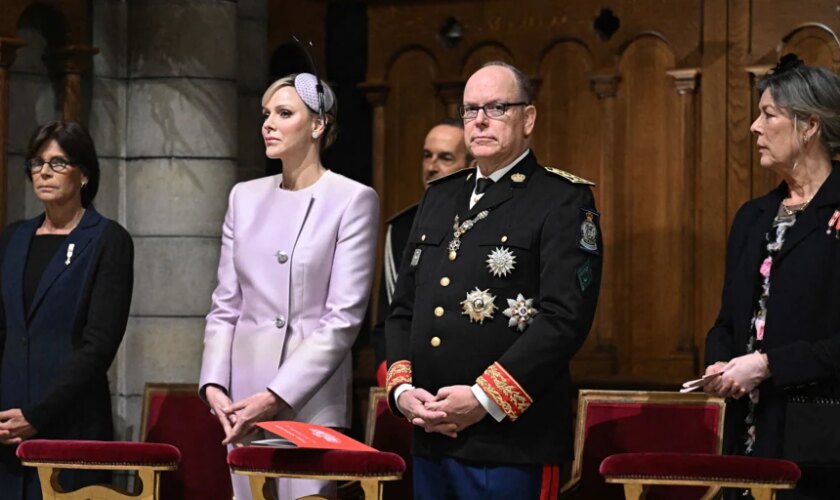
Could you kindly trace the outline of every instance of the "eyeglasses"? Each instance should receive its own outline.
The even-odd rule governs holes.
[[[59,157],[54,157],[46,162],[37,158],[30,158],[25,161],[25,167],[30,174],[37,174],[43,169],[44,165],[48,165],[53,172],[59,173],[65,170],[70,164],[66,159]]]
[[[459,106],[459,112],[462,119],[473,119],[477,117],[479,110],[483,110],[486,116],[490,118],[499,118],[503,116],[509,107],[520,106],[526,106],[530,104],[526,102],[516,102],[512,103],[498,102],[492,102],[480,106],[474,105],[465,105]]]

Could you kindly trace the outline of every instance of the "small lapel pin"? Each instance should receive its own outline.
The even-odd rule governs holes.
[[[68,246],[67,250],[66,255],[65,265],[69,265],[71,262],[72,257],[74,252],[75,244],[71,242]]]
[[[523,174],[519,173],[516,173],[511,176],[511,180],[516,183],[523,183],[526,178],[527,177]]]

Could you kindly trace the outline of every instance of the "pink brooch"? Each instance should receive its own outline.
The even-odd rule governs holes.
[[[765,258],[760,267],[760,273],[764,278],[768,278],[770,274],[772,263],[772,257],[769,256]]]
[[[837,234],[840,232],[840,210],[835,210],[828,222],[827,227],[826,234],[829,235],[833,232],[834,232],[835,239],[840,239],[840,235]]]

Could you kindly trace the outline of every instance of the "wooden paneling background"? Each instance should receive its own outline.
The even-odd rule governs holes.
[[[779,180],[757,165],[749,126],[757,110],[752,84],[783,54],[792,50],[808,62],[840,69],[840,18],[837,1],[721,0],[613,0],[596,5],[586,0],[559,2],[549,0],[489,1],[373,1],[368,4],[369,41],[367,90],[374,112],[374,182],[383,202],[383,219],[419,199],[423,189],[418,176],[421,146],[427,128],[445,115],[454,116],[466,78],[483,63],[494,59],[516,64],[538,87],[538,120],[532,146],[542,163],[570,171],[594,181],[605,241],[605,272],[595,327],[572,365],[578,383],[622,385],[670,385],[701,371],[704,336],[716,316],[723,276],[726,233],[736,210],[744,201],[772,189]],[[463,37],[454,47],[444,44],[437,33],[449,17],[463,26]],[[610,37],[600,36],[594,24],[603,9],[610,9],[620,26]]]

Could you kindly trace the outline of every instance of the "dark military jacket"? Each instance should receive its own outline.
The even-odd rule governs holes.
[[[598,218],[589,182],[557,170],[542,168],[530,153],[489,189],[471,210],[468,203],[475,184],[474,169],[467,169],[433,182],[422,199],[406,247],[386,327],[389,393],[392,409],[397,413],[392,390],[406,382],[435,394],[443,386],[478,384],[507,415],[500,423],[488,416],[460,433],[456,439],[416,428],[414,453],[424,456],[450,456],[465,460],[502,463],[531,464],[561,463],[571,458],[573,447],[571,414],[569,361],[584,341],[592,323],[600,284],[603,251]],[[454,238],[455,216],[462,234]],[[463,232],[464,222],[474,220],[472,227]],[[488,261],[493,253],[498,257],[492,266]]]
[[[387,222],[388,226],[386,232],[387,236],[384,251],[384,263],[380,281],[377,308],[377,318],[376,323],[371,332],[371,336],[374,347],[376,363],[378,367],[385,359],[385,322],[390,309],[390,303],[391,299],[389,289],[395,289],[396,272],[400,267],[402,257],[409,238],[411,228],[418,209],[418,204],[414,204],[394,215]]]

